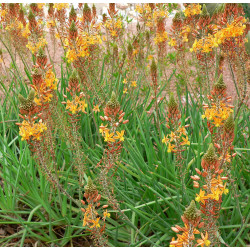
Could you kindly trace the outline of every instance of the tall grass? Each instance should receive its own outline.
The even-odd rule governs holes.
[[[207,149],[210,142],[207,126],[201,118],[203,111],[201,106],[193,98],[187,89],[186,94],[186,103],[181,106],[182,118],[190,117],[190,126],[187,130],[192,145],[185,150],[185,163],[188,173],[186,177],[186,196],[181,191],[181,181],[174,164],[173,155],[167,152],[167,147],[160,141],[166,129],[164,122],[166,111],[166,99],[159,103],[160,124],[160,136],[154,121],[155,112],[147,114],[153,104],[149,100],[149,88],[145,92],[145,96],[138,98],[140,89],[143,83],[138,80],[138,87],[134,94],[135,98],[139,100],[136,105],[134,99],[122,95],[122,80],[125,76],[115,75],[111,86],[120,94],[118,98],[129,119],[129,123],[125,125],[126,137],[121,155],[122,160],[119,164],[114,180],[114,191],[123,211],[133,224],[145,237],[138,234],[132,226],[121,218],[114,210],[110,211],[111,217],[107,219],[106,232],[108,236],[109,246],[168,246],[174,234],[170,228],[179,221],[184,209],[195,195],[190,177],[195,171],[195,167],[199,168],[202,156]],[[60,192],[54,190],[44,176],[38,169],[26,142],[22,141],[18,133],[18,126],[14,123],[19,122],[17,92],[27,96],[27,90],[22,81],[14,82],[14,70],[12,74],[12,80],[10,84],[1,83],[1,88],[4,94],[0,108],[0,170],[0,227],[8,234],[0,239],[0,246],[25,246],[30,239],[33,244],[48,246],[72,246],[82,239],[88,239],[88,234],[82,226],[82,215],[77,207]],[[249,241],[248,229],[249,225],[249,142],[246,138],[249,131],[249,111],[244,107],[236,123],[234,144],[237,155],[232,161],[231,171],[235,179],[236,190],[229,186],[230,194],[223,199],[221,215],[219,220],[221,237],[221,243],[231,246],[246,246]],[[88,109],[87,114],[82,116],[80,131],[82,138],[82,146],[86,156],[87,171],[84,176],[85,182],[90,174],[94,180],[97,170],[95,166],[102,158],[103,143],[98,134],[93,119],[100,126],[102,121]],[[66,140],[58,138],[56,152],[56,160],[59,168],[58,172],[60,183],[72,197],[80,199],[84,192],[83,188],[84,182],[79,185],[77,173],[72,167],[71,157],[72,153]],[[63,70],[60,79],[61,90],[57,91],[58,99],[62,100],[62,93],[67,84],[68,76]],[[103,85],[105,93],[109,93],[107,85]],[[11,234],[7,233],[10,227],[15,231]],[[162,82],[161,95],[166,83]],[[169,80],[175,75],[174,71]]]

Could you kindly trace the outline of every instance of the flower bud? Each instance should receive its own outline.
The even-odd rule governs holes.
[[[202,174],[200,170],[197,168],[195,168],[196,172],[200,175]]]
[[[199,188],[199,183],[195,181],[194,182],[194,186],[193,184],[194,188]]]
[[[204,222],[201,222],[198,226],[198,228],[202,228],[204,226]]]
[[[175,227],[171,227],[171,228],[175,233],[179,233],[179,230]]]

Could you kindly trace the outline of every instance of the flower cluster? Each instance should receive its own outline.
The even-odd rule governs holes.
[[[2,19],[1,23],[3,24],[3,28],[6,33],[10,36],[11,42],[13,46],[18,52],[25,53],[26,51],[27,38],[26,38],[22,36],[23,28],[26,24],[26,22],[24,18],[23,10],[19,3],[14,3],[16,4],[10,3],[12,4],[7,4],[7,8],[4,9],[4,6],[2,6]]]
[[[185,128],[184,126],[180,126],[176,131],[177,132],[172,132],[166,136],[162,139],[162,143],[165,143],[168,147],[167,153],[168,152],[177,152],[177,148],[176,145],[178,145],[178,147],[188,145],[190,145],[190,141],[188,139],[187,133]]]
[[[84,187],[85,191],[84,196],[85,197],[88,204],[89,205],[85,208],[80,209],[84,212],[83,225],[83,227],[87,227],[90,232],[95,244],[95,246],[105,246],[106,244],[106,240],[103,234],[104,234],[105,226],[105,220],[110,217],[110,213],[107,212],[107,208],[104,212],[104,209],[108,207],[107,205],[103,205],[102,210],[103,208],[103,215],[99,215],[98,211],[100,206],[101,194],[99,194],[97,189],[90,177],[88,177],[88,181],[86,186]],[[81,203],[85,206],[86,202],[82,200]]]
[[[146,26],[150,28],[152,28],[154,24],[153,19],[153,9],[155,8],[154,4],[150,5],[151,4],[143,4],[141,5],[136,5],[135,11],[136,10],[140,15],[140,19],[145,22]]]
[[[55,3],[54,6],[55,9],[57,9],[57,11],[62,11],[60,10],[66,9],[70,6],[69,5],[68,3]]]
[[[239,37],[243,35],[246,29],[246,25],[247,19],[241,16],[240,16],[231,23],[232,24],[227,23],[225,28],[218,30],[218,32],[214,34],[214,35],[218,42],[218,44],[223,44],[226,40]]]
[[[36,54],[34,53],[38,52],[39,48],[44,47],[47,43],[46,39],[44,38],[40,38],[37,40],[38,41],[34,43],[33,41],[28,41],[28,44],[25,46],[33,53],[31,54]]]
[[[137,87],[137,81],[131,81],[129,85],[128,82],[126,78],[123,80],[124,87],[123,94],[127,94],[128,92],[128,88],[133,90],[133,89]]]
[[[32,76],[33,80],[33,84],[31,85],[36,92],[36,96],[35,101],[38,106],[42,106],[50,102],[53,96],[53,93],[57,88],[58,79],[56,79],[55,75],[52,70],[52,65],[47,64],[47,57],[44,52],[45,51],[41,48],[40,47],[37,56],[37,63],[33,68],[33,72]]]
[[[80,112],[86,113],[85,108],[86,110],[87,104],[85,103],[85,99],[82,100],[81,98],[84,97],[83,93],[78,96],[75,96],[75,99],[71,101],[69,100],[67,100],[66,107],[67,110],[68,108],[71,113],[72,111],[72,114],[77,114],[75,113],[82,111]]]
[[[38,120],[41,115],[42,114],[36,115],[40,110],[34,102],[35,92],[33,89],[29,92],[28,98],[24,98],[20,93],[18,96],[20,104],[19,106],[20,110],[20,112],[19,116],[23,119],[22,123],[16,123],[19,127],[19,133],[22,138],[21,140],[25,140],[29,142],[31,142],[31,140],[40,141],[43,134],[47,129],[47,127],[45,123],[44,124],[40,118],[39,123],[34,121]]]
[[[180,225],[175,225],[175,226],[171,228],[176,234],[177,232],[177,238],[176,240],[173,236],[171,243],[170,241],[170,247],[185,247],[210,246],[210,242],[211,243],[208,239],[208,234],[206,231],[205,236],[201,231],[200,233],[199,229],[203,228],[204,224],[201,220],[201,212],[197,209],[194,201],[191,201],[190,205],[186,208],[184,213],[182,217],[181,218],[185,226],[183,227],[178,226]],[[200,238],[198,238],[194,235],[200,235]]]
[[[22,33],[23,37],[27,38],[28,40],[28,44],[25,46],[33,53],[31,54],[35,54],[38,52],[39,48],[43,48],[47,43],[46,38],[45,40],[45,35],[43,31],[42,19],[37,19],[35,15],[37,13],[34,13],[30,10],[28,17],[29,22],[27,23],[25,28],[24,28]]]
[[[178,108],[178,105],[173,95],[171,92],[168,104],[168,115],[166,118],[166,127],[170,130],[170,134],[169,134],[162,139],[162,143],[165,143],[168,147],[167,151],[168,153],[172,152],[175,153],[176,157],[176,165],[178,168],[179,174],[181,178],[182,184],[183,188],[184,187],[185,171],[183,162],[184,160],[182,153],[182,152],[186,150],[186,145],[189,146],[190,142],[188,138],[187,132],[185,128],[189,127],[189,124],[185,125],[186,126],[181,126],[181,120],[180,122],[181,115]]]
[[[228,22],[226,27],[221,29],[217,29],[217,32],[213,34],[209,34],[201,39],[197,40],[195,40],[191,49],[190,48],[191,53],[193,51],[195,52],[200,51],[205,53],[209,53],[210,52],[221,44],[222,45],[227,42],[232,38],[236,38],[242,36],[246,27],[245,22],[246,24],[246,19],[242,17],[239,17],[230,24],[228,24]],[[241,42],[246,42],[246,38]]]
[[[72,96],[72,100],[69,100],[66,94],[63,96],[68,99],[66,100],[68,101],[64,102],[61,103],[66,104],[66,109],[68,109],[71,113],[68,114],[70,115],[74,115],[79,113],[80,112],[86,113],[87,104],[84,98],[85,96],[83,92],[81,92],[79,81],[76,70],[74,70],[71,75],[69,79],[69,84],[67,88],[66,89],[68,93]]]
[[[89,56],[90,54],[90,48],[93,46],[101,44],[102,42],[100,35],[96,34],[90,34],[86,32],[80,32],[76,39],[74,43],[72,43],[69,39],[65,39],[65,46],[67,49],[66,57],[68,60],[68,62],[72,62],[76,61],[80,58],[84,58]]]
[[[226,187],[226,183],[222,183],[229,178],[227,177],[221,177],[222,172],[223,174],[223,169],[221,169],[221,163],[216,155],[214,146],[211,143],[207,152],[203,157],[201,162],[202,170],[195,168],[198,175],[190,176],[193,180],[195,188],[200,188],[200,192],[196,196],[195,200],[200,203],[201,211],[204,216],[204,228],[208,233],[209,239],[213,245],[217,242],[218,238],[217,233],[217,221],[219,214],[223,194],[227,194],[229,191]]]
[[[122,19],[119,17],[116,18],[108,19],[104,24],[105,27],[107,28],[108,32],[112,38],[118,37],[121,32],[122,32],[123,26]]]
[[[192,47],[190,50],[191,52],[195,51],[194,52],[200,51],[204,53],[208,53],[212,51],[214,49],[212,48],[218,47],[218,42],[216,38],[213,35],[209,34],[208,35],[208,36],[198,40],[199,41],[195,40]]]
[[[214,104],[209,108],[208,106],[205,110],[205,112],[202,116],[203,119],[206,118],[213,124],[216,126],[214,127],[220,127],[225,121],[233,111],[232,108],[227,107],[225,103],[223,102],[221,102],[216,105]]]
[[[46,125],[40,119],[38,123],[33,122],[35,121],[30,122],[26,120],[24,120],[21,124],[19,130],[19,134],[22,138],[21,137],[22,142],[24,140],[28,141],[29,140],[41,140],[41,137],[44,131],[48,130],[47,129]]]
[[[154,37],[155,44],[159,44],[165,42],[168,38],[168,34],[165,30],[164,32],[159,32],[157,33],[155,39]]]
[[[100,117],[102,121],[108,121],[108,125],[107,123],[104,127],[103,123],[100,127],[99,131],[104,137],[104,141],[108,143],[109,144],[111,143],[118,144],[124,141],[124,130],[119,131],[117,130],[118,126],[122,123],[125,124],[129,121],[127,120],[123,120],[125,114],[126,113],[121,110],[120,109],[120,105],[116,98],[116,96],[114,92],[112,92],[112,95],[104,110],[104,117]],[[115,141],[118,140],[118,142]]]
[[[231,100],[231,97],[226,97],[226,86],[223,80],[223,78],[222,73],[214,85],[213,90],[211,94],[213,94],[207,98],[211,101],[210,106],[206,104],[203,105],[205,109],[205,114],[201,117],[204,118],[202,119],[207,118],[209,124],[208,125],[209,127],[213,126],[218,127],[222,126],[229,116],[233,111],[233,107],[227,104],[228,101]]]
[[[185,16],[188,17],[193,17],[191,16],[199,15],[201,12],[201,5],[199,4],[190,4],[185,8],[184,12],[183,10]]]

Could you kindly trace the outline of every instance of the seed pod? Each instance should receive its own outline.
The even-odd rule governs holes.
[[[20,94],[19,93],[18,97],[20,104],[20,109],[22,109],[26,111],[31,111],[35,105],[34,100],[35,95],[35,91],[34,89],[30,89],[32,90],[30,91],[28,96],[27,99],[25,98]]]
[[[95,193],[97,190],[97,189],[92,180],[89,176],[88,178],[88,181],[86,186],[84,187],[85,191],[85,194],[89,194],[87,195]]]
[[[214,87],[215,91],[220,92],[218,93],[223,93],[226,89],[227,88],[225,83],[223,79],[223,75],[221,74],[218,79],[216,83],[215,82]]]
[[[71,9],[69,13],[69,23],[73,22],[72,21],[76,22],[77,15],[73,5],[72,4]]]
[[[213,144],[211,143],[209,146],[209,148],[207,152],[203,157],[203,158],[208,164],[212,164],[216,162],[217,160],[217,158]]]
[[[233,118],[233,114],[231,112],[228,118],[225,122],[224,127],[225,132],[229,134],[232,134],[234,131],[235,123]]]
[[[178,105],[176,101],[172,92],[171,92],[168,104],[169,113],[171,114],[176,113],[176,112],[178,109]]]
[[[185,209],[184,216],[188,221],[195,222],[200,216],[201,215],[200,210],[199,211],[196,207],[195,201],[193,200],[192,200],[189,206]]]
[[[47,55],[46,55],[44,50],[41,46],[38,51],[38,53],[36,57],[37,61],[37,64],[40,65],[45,66],[47,63]]]

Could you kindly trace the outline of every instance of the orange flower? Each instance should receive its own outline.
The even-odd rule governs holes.
[[[102,125],[104,124],[102,123],[99,129],[99,131],[102,135],[103,137],[104,135],[104,133],[109,131],[109,129],[108,129],[106,124],[106,126]]]
[[[89,220],[88,215],[85,213],[83,221],[83,227],[87,225]]]
[[[105,220],[107,216],[109,218],[110,217],[110,213],[107,212],[107,208],[106,210],[103,214],[103,219]]]
[[[216,200],[217,202],[220,198],[220,191],[218,187],[216,190],[212,188],[211,192],[212,190],[212,194],[208,194],[208,197]]]
[[[136,88],[137,86],[137,85],[136,81],[132,81],[131,84],[132,87]]]
[[[204,245],[208,247],[210,244],[211,243],[208,239],[208,234],[206,231],[205,237],[202,232],[201,235],[202,239],[198,239],[197,241],[198,245],[196,246],[200,246],[199,245],[203,247],[204,247]]]
[[[181,134],[186,135],[186,131],[185,127],[181,126],[183,127],[179,127],[177,131],[177,132]]]
[[[163,140],[162,138],[162,143],[168,144],[166,143],[170,140],[166,137],[168,136],[164,136]]]
[[[177,137],[174,132],[171,131],[170,136],[169,134],[170,139],[170,143],[171,142]]]
[[[188,137],[186,135],[186,138],[182,138],[183,140],[180,145],[190,145],[190,141],[188,141]]]
[[[177,151],[175,149],[174,151],[175,145],[174,144],[170,144],[169,142],[168,147],[167,153],[168,151],[168,153],[173,152]]]
[[[92,228],[96,227],[96,228],[100,227],[100,226],[99,222],[100,218],[99,216],[96,220],[92,220],[90,221],[94,224],[91,226],[89,227]]]
[[[99,105],[95,105],[93,109],[94,112],[97,113],[95,112],[100,112]]]

